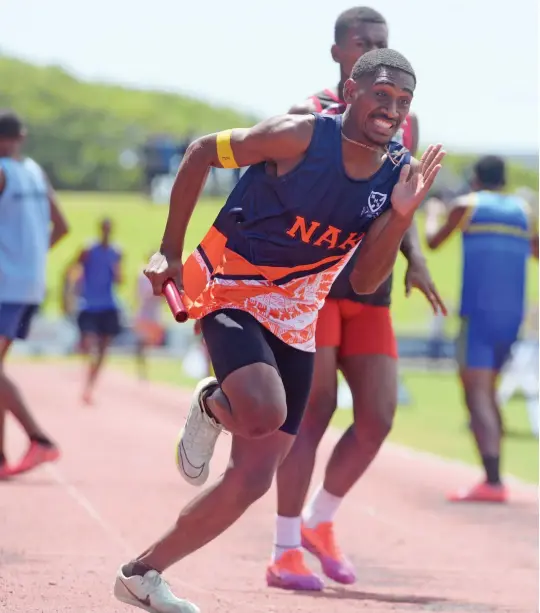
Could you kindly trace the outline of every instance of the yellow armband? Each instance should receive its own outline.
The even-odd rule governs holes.
[[[219,161],[224,168],[238,168],[239,166],[236,161],[231,146],[231,138],[232,130],[227,130],[218,133],[216,138],[217,152]]]

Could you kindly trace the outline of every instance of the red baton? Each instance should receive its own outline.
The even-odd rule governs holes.
[[[183,324],[188,318],[188,314],[180,292],[172,279],[168,279],[164,284],[163,289],[163,294],[167,302],[173,316],[176,321]]]

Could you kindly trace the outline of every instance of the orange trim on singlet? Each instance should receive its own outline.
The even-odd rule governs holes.
[[[215,274],[229,276],[257,277],[261,276],[265,279],[272,282],[295,273],[308,272],[323,266],[332,264],[341,260],[342,256],[336,255],[323,258],[313,263],[289,267],[275,266],[257,266],[252,264],[235,252],[226,247],[227,238],[213,226],[212,226],[201,242],[198,253],[194,252],[190,257],[206,259],[206,264],[210,266],[209,274]]]
[[[315,325],[317,314],[337,275],[352,255],[354,248],[343,256],[337,255],[324,257],[313,263],[289,267],[256,266],[226,247],[227,238],[213,226],[201,242],[199,246],[185,261],[183,275],[185,304],[190,318],[198,319],[216,310],[227,308],[239,308],[251,314],[268,329],[286,343],[303,350],[313,351],[315,347]]]
[[[211,265],[212,270],[220,264],[225,246],[227,242],[227,237],[220,232],[215,226],[211,226],[207,233],[200,243],[200,247],[204,250],[205,255]]]
[[[229,276],[250,276],[257,277],[261,276],[268,281],[273,282],[294,273],[304,272],[308,272],[327,264],[336,263],[342,259],[342,256],[331,256],[320,260],[314,263],[304,265],[287,267],[263,266],[255,266],[251,264],[241,256],[225,247],[223,254],[222,262],[214,271],[214,273]]]
[[[271,332],[284,342],[301,350],[315,351],[315,326],[318,312],[337,275],[346,263],[348,256],[343,257],[327,270],[321,273],[317,272],[278,286],[266,279],[258,280],[207,278],[206,264],[194,253],[187,261],[184,268],[184,286],[187,296],[185,302],[190,318],[199,319],[212,312],[223,309],[240,309],[249,313]],[[198,287],[194,284],[197,266],[205,270],[197,277],[201,282]]]

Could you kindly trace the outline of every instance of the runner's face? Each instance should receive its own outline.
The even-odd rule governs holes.
[[[390,142],[409,112],[415,86],[415,80],[411,75],[399,70],[385,67],[381,67],[375,75],[367,75],[356,82],[350,79],[345,83],[344,93],[345,101],[350,105],[350,114],[359,131],[370,142],[377,145],[385,145]]]
[[[7,157],[18,156],[21,150],[23,141],[23,136],[16,138],[0,138],[0,157]]]
[[[353,66],[360,57],[367,52],[375,49],[388,47],[388,29],[385,24],[358,22],[358,24],[350,27],[342,41],[338,44],[334,44],[331,49],[333,60],[340,64],[342,75],[348,78],[352,71]]]

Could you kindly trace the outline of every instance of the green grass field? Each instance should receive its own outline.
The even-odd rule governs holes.
[[[48,269],[48,282],[49,292],[45,309],[52,314],[58,313],[62,274],[66,265],[87,242],[95,238],[99,220],[106,215],[115,221],[115,240],[122,248],[125,255],[124,268],[126,281],[119,294],[128,308],[133,305],[135,294],[135,281],[138,273],[146,261],[148,254],[159,247],[167,215],[167,206],[151,205],[143,196],[131,194],[83,193],[59,193],[61,205],[70,223],[71,233],[51,252]],[[430,269],[440,291],[452,312],[458,306],[461,260],[459,235],[455,237],[438,252],[427,253]],[[393,314],[397,329],[401,331],[424,329],[430,315],[430,309],[423,297],[415,293],[408,300],[404,295],[403,282],[406,266],[405,258],[399,256],[396,268],[393,296]],[[186,249],[190,251],[195,247],[213,221],[221,204],[221,200],[203,199],[196,207],[188,232]],[[538,263],[531,263],[528,290],[530,302],[537,302],[538,290]],[[456,317],[448,317],[447,332],[453,335],[457,326]],[[420,215],[419,222],[422,231],[423,220]]]
[[[69,222],[70,232],[51,252],[48,264],[48,294],[45,306],[47,313],[59,314],[62,278],[66,266],[89,241],[96,240],[99,221],[105,217],[111,218],[114,223],[114,233],[113,240],[123,249],[124,257],[123,267],[125,282],[120,289],[120,296],[124,304],[131,308],[135,300],[135,289],[137,276],[145,264],[150,254],[159,248],[166,220],[168,207],[159,205],[152,205],[145,197],[133,194],[84,193],[66,192],[59,194],[61,207]],[[190,251],[195,247],[213,221],[222,201],[207,199],[201,201],[194,214],[187,238],[186,249]]]
[[[404,371],[401,377],[411,396],[411,404],[399,407],[393,430],[390,436],[391,441],[447,458],[460,460],[472,464],[477,464],[477,459],[471,436],[466,426],[466,417],[455,375],[451,373]],[[503,459],[505,472],[532,483],[538,483],[538,440],[530,436],[524,401],[518,398],[511,401],[504,410],[505,424],[508,434],[504,443]],[[153,358],[149,364],[149,375],[151,380],[181,386],[187,389],[192,388],[196,382],[183,375],[180,361],[164,358]],[[347,428],[353,416],[349,410],[338,410],[332,423],[339,428]],[[124,357],[114,357],[113,364],[124,371],[136,375],[135,363],[132,359]]]

